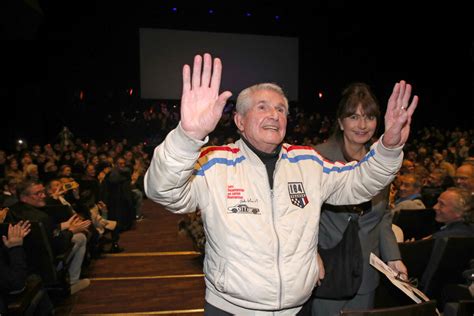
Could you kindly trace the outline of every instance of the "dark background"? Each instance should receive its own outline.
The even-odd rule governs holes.
[[[403,79],[413,84],[415,93],[420,96],[420,103],[413,122],[416,129],[426,126],[472,128],[473,114],[473,19],[469,9],[453,2],[438,8],[414,8],[412,3],[391,2],[382,7],[371,5],[362,8],[360,3],[339,1],[317,1],[312,4],[298,5],[299,1],[288,1],[283,4],[271,1],[79,1],[3,0],[0,5],[1,49],[1,147],[10,147],[19,137],[27,139],[29,143],[54,141],[62,126],[68,126],[77,137],[106,138],[104,126],[108,114],[142,110],[151,100],[139,100],[139,27],[149,27],[216,32],[292,36],[300,39],[300,106],[333,116],[339,95],[344,87],[353,81],[365,81],[373,87],[383,108],[395,82]],[[324,99],[316,98],[319,91],[324,93]],[[84,98],[80,100],[80,91],[84,92]],[[129,88],[135,89],[131,96]]]

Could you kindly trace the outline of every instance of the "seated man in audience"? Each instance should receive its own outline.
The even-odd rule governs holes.
[[[442,193],[438,198],[438,202],[434,207],[436,214],[435,220],[440,223],[444,224],[439,231],[434,233],[432,236],[433,238],[452,237],[458,236],[463,237],[474,237],[474,211],[473,206],[474,202],[474,198],[468,190],[462,188],[452,187]]]
[[[44,212],[46,194],[44,186],[40,183],[35,181],[28,180],[21,183],[17,186],[17,191],[19,202],[12,206],[7,216],[8,222],[14,223],[21,220],[37,221],[43,223],[47,234],[51,242],[51,247],[56,255],[64,253],[65,249],[60,249],[62,245],[68,244],[68,240],[73,242],[73,248],[68,258],[71,289],[71,295],[89,286],[91,280],[85,279],[80,279],[81,269],[86,249],[86,244],[87,240],[85,234],[78,234],[85,230],[90,225],[90,221],[83,221],[76,215],[72,216],[67,222],[55,226],[49,215]]]
[[[455,178],[456,186],[462,188],[463,188],[471,192],[471,194],[474,194],[474,164],[466,163],[460,166],[456,169]]]
[[[396,213],[403,209],[407,209],[411,210],[418,209],[425,209],[425,205],[423,203],[421,199],[421,190],[422,184],[420,178],[415,174],[403,174],[399,176],[398,182],[398,186],[399,185],[394,207],[392,210],[392,214]]]

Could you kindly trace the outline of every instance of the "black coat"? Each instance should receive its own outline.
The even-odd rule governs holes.
[[[54,223],[54,222],[48,214],[42,210],[22,202],[18,202],[10,208],[10,210],[7,215],[6,222],[15,223],[21,220],[25,220],[41,222],[45,228],[52,250],[55,255],[63,254],[66,250],[70,249],[72,244],[71,241],[73,233],[68,230],[60,230],[60,227]]]
[[[104,201],[108,209],[108,219],[115,220],[118,222],[122,230],[127,230],[131,228],[135,218],[135,211],[133,201],[133,195],[131,185],[131,177],[130,172],[126,169],[115,168],[105,177],[103,185],[104,185],[103,196]]]

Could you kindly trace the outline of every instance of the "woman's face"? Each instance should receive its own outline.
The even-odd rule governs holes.
[[[350,116],[338,120],[340,127],[343,131],[345,141],[350,143],[357,144],[365,144],[371,139],[375,132],[377,125],[377,120],[375,116],[367,115],[363,112],[362,108],[359,104],[355,113]]]

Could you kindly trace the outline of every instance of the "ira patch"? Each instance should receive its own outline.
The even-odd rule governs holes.
[[[303,184],[302,182],[289,182],[288,185],[288,190],[290,199],[293,205],[303,208],[309,203],[307,196],[304,189]]]

